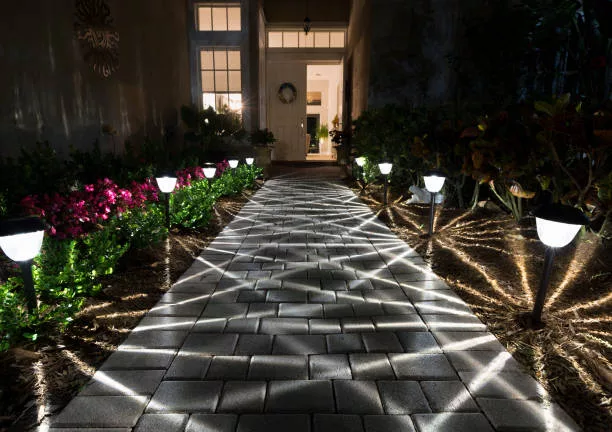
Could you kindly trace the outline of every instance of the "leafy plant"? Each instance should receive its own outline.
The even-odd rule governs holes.
[[[265,128],[266,129],[257,129],[251,132],[249,139],[252,145],[258,147],[268,147],[275,143],[277,140],[269,129]]]

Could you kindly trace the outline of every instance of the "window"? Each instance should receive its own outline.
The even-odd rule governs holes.
[[[203,100],[203,108],[211,107],[218,111],[222,109],[226,106],[231,110],[236,111],[241,111],[242,105],[241,71],[240,54],[239,49],[213,48],[208,48],[200,50],[200,58],[201,80]]]
[[[197,27],[199,31],[241,31],[241,10],[239,4],[232,3],[226,4],[219,4],[214,3],[203,5],[197,7]]]
[[[310,32],[306,35],[303,31],[268,31],[268,48],[344,48],[345,44],[345,31],[314,31]]]

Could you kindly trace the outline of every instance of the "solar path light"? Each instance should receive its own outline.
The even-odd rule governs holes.
[[[532,313],[532,324],[542,326],[541,316],[550,279],[555,251],[559,248],[564,247],[572,241],[582,226],[586,225],[590,222],[583,213],[578,209],[570,206],[559,204],[547,204],[537,209],[534,213],[536,220],[536,226],[539,239],[546,245],[546,250],[543,273]]]
[[[40,252],[44,236],[44,226],[41,220],[36,217],[28,217],[24,218],[8,220],[0,222],[0,247],[8,258],[18,263],[21,270],[24,283],[24,288],[28,311],[32,314],[37,308],[37,302],[32,275],[32,260]]]
[[[166,195],[165,202],[165,216],[166,226],[169,231],[170,228],[169,205],[170,195],[174,190],[176,186],[177,181],[177,177],[166,176],[161,177],[157,177],[156,180],[160,191]]]
[[[386,206],[387,204],[387,197],[388,181],[388,177],[392,169],[393,164],[388,162],[382,162],[378,164],[380,172],[384,177],[383,201],[383,205]]]
[[[446,176],[441,171],[437,170],[431,170],[426,172],[424,176],[424,180],[426,189],[430,192],[430,210],[429,231],[429,235],[433,234],[434,215],[435,205],[435,196],[442,188],[444,184]]]

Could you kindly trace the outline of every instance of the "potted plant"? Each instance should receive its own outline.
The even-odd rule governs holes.
[[[255,149],[255,154],[256,164],[263,169],[264,178],[267,178],[269,174],[269,167],[271,163],[271,151],[273,147],[273,143],[277,141],[273,134],[269,129],[265,128],[266,129],[257,129],[250,134],[250,141]]]
[[[320,143],[321,143],[328,138],[329,134],[329,129],[327,125],[328,124],[321,124],[318,128],[316,134],[317,137]]]

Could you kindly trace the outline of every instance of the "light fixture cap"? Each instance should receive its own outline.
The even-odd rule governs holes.
[[[533,212],[536,219],[536,225],[539,238],[546,246],[559,248],[565,246],[572,241],[582,226],[590,224],[588,219],[578,208],[555,203],[557,204],[547,204],[540,207]]]
[[[355,160],[356,164],[360,167],[363,167],[365,165],[366,159],[364,156],[362,156],[355,158]]]
[[[424,173],[424,180],[426,189],[431,193],[435,193],[439,192],[442,188],[444,184],[446,176],[444,172],[440,170],[434,169],[435,170],[430,170]]]
[[[177,177],[167,176],[164,176],[160,177],[156,177],[156,181],[159,188],[162,193],[170,193],[175,189],[177,181]]]
[[[235,168],[238,166],[239,162],[237,159],[230,159],[232,160],[228,160],[228,165],[229,163],[230,168],[234,169]]]
[[[33,259],[40,251],[43,242],[45,226],[38,217],[27,217],[25,218],[13,219],[0,222],[0,247],[11,260],[19,262]]]
[[[202,167],[204,175],[207,179],[211,179],[215,176],[217,169],[216,165],[212,163],[207,163]]]
[[[392,170],[393,164],[388,162],[382,162],[378,164],[381,174],[386,175],[390,174],[391,170]]]
[[[252,157],[247,157],[246,159],[245,157],[246,164],[250,166],[251,165],[254,163],[254,158]]]

